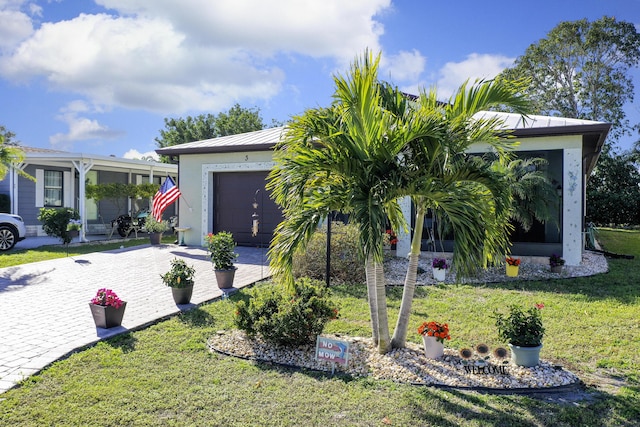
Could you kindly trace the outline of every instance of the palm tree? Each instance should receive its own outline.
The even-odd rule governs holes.
[[[558,196],[554,187],[545,173],[541,169],[548,162],[542,158],[530,158],[522,159],[518,158],[511,161],[507,167],[507,175],[513,195],[513,207],[511,213],[511,219],[519,223],[525,231],[529,230],[535,220],[542,222],[552,219],[550,207],[556,205]]]
[[[416,210],[415,225],[400,311],[392,341],[392,347],[404,347],[416,281],[425,213],[430,209],[450,226],[455,236],[453,265],[459,277],[472,275],[480,268],[501,259],[508,247],[509,218],[511,203],[511,187],[507,177],[507,166],[514,143],[504,131],[504,122],[498,117],[482,118],[476,114],[493,107],[507,105],[522,114],[527,112],[528,104],[518,92],[518,86],[492,81],[480,81],[470,86],[465,82],[447,103],[437,102],[435,89],[422,92],[416,103],[416,114],[437,114],[442,131],[436,138],[409,140],[408,161],[415,165],[416,176],[410,181],[415,185],[409,190]],[[471,155],[467,152],[471,145],[482,142],[493,148],[496,158],[493,162],[488,158]]]
[[[3,180],[10,169],[16,166],[24,161],[25,157],[24,151],[16,145],[11,145],[5,144],[4,137],[1,133],[0,136],[0,180]],[[34,177],[28,174],[21,169],[17,167],[14,169],[22,176],[33,181],[35,181]]]
[[[336,88],[334,104],[329,108],[311,110],[293,120],[283,141],[277,148],[276,165],[270,175],[270,185],[277,203],[283,206],[284,221],[277,227],[270,254],[276,277],[290,278],[292,257],[295,250],[305,246],[313,232],[330,211],[337,210],[350,214],[350,220],[360,225],[360,244],[366,264],[366,272],[373,338],[383,354],[390,349],[383,267],[383,232],[388,217],[396,230],[405,226],[397,200],[404,195],[407,177],[402,153],[407,140],[429,136],[436,131],[433,121],[423,120],[419,123],[405,122],[404,117],[382,107],[388,94],[386,87],[377,81],[379,59],[365,53],[363,60],[355,62],[348,77],[335,77]]]
[[[493,105],[510,103],[524,110],[525,103],[513,87],[492,82],[482,82],[468,89],[465,84],[447,104],[437,103],[434,91],[422,94],[416,103],[397,90],[377,81],[378,59],[366,54],[362,62],[356,61],[347,78],[336,77],[335,101],[330,108],[310,110],[293,120],[282,143],[277,146],[275,167],[271,173],[269,187],[273,192],[276,202],[282,206],[285,219],[277,228],[270,252],[275,276],[291,281],[291,265],[294,252],[304,247],[319,224],[332,210],[341,210],[360,226],[360,243],[366,263],[365,267],[373,336],[380,352],[385,354],[391,347],[387,318],[384,273],[382,267],[382,236],[387,217],[396,231],[405,227],[398,203],[399,197],[412,196],[418,212],[401,311],[394,338],[394,346],[404,345],[415,281],[424,213],[430,205],[448,218],[456,235],[456,249],[454,260],[459,275],[468,274],[503,255],[507,245],[508,207],[511,201],[509,187],[502,170],[486,160],[466,154],[465,150],[475,141],[488,141],[503,160],[513,144],[499,130],[502,124],[499,120],[472,118],[479,109]]]

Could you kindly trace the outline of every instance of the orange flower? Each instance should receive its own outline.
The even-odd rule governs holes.
[[[449,328],[447,323],[441,323],[433,321],[429,322],[423,322],[418,329],[418,333],[422,335],[430,336],[434,336],[440,342],[444,342],[445,339],[450,340],[451,338],[449,334]]]

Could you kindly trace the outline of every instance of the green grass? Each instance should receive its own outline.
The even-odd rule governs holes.
[[[610,260],[610,273],[589,278],[534,282],[513,282],[480,286],[462,285],[419,287],[411,319],[410,340],[419,342],[415,329],[423,319],[448,321],[453,339],[446,345],[458,349],[483,342],[492,346],[498,344],[491,313],[511,303],[544,302],[543,318],[547,331],[541,357],[564,365],[589,382],[589,399],[572,403],[520,395],[496,395],[414,386],[364,378],[331,377],[312,372],[287,369],[208,353],[205,340],[217,331],[232,328],[233,303],[218,301],[141,330],[117,337],[77,353],[23,382],[21,386],[0,396],[0,426],[81,425],[121,426],[228,426],[275,425],[280,426],[319,425],[372,426],[383,425],[406,426],[637,426],[640,419],[640,287],[640,259],[628,260]],[[365,286],[336,286],[333,293],[341,308],[341,317],[328,325],[327,332],[342,332],[350,335],[369,336],[368,311]],[[402,290],[396,287],[388,291],[390,325],[394,325]],[[626,251],[640,254],[640,234]],[[611,251],[621,253],[614,238],[604,246]],[[621,381],[622,387],[603,386],[604,381]],[[241,291],[231,301],[245,297]],[[608,230],[599,236],[606,242]]]
[[[624,255],[633,255],[640,258],[640,230],[625,230],[605,228],[598,228],[596,234],[597,238],[603,248],[608,251]]]
[[[71,245],[67,248],[64,244],[54,245],[50,245],[28,249],[19,249],[19,245],[11,251],[0,253],[0,268],[8,267],[22,264],[80,255],[94,252],[98,252],[117,249],[122,246],[127,247],[137,246],[149,243],[149,238],[147,236],[136,238],[129,238],[107,243],[93,242]],[[163,235],[162,239],[162,243],[173,243],[176,237],[172,235]]]

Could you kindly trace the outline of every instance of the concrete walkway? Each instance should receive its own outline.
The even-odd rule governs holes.
[[[0,269],[0,394],[12,388],[15,384],[79,348],[106,338],[138,328],[169,315],[193,308],[197,304],[219,298],[224,294],[217,286],[211,263],[205,248],[170,245],[151,246],[146,244],[137,247],[64,258]],[[112,288],[127,305],[121,327],[105,329],[95,327],[88,303],[100,288]],[[162,283],[160,275],[169,270],[171,260],[176,257],[183,258],[196,269],[194,293],[190,305],[176,306],[171,295],[171,290]],[[237,271],[234,284],[235,288],[241,288],[267,277],[269,273],[265,249],[238,247]]]

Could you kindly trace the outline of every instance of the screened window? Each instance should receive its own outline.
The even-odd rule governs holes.
[[[62,207],[63,203],[63,171],[52,171],[44,170],[44,205],[51,207]]]

